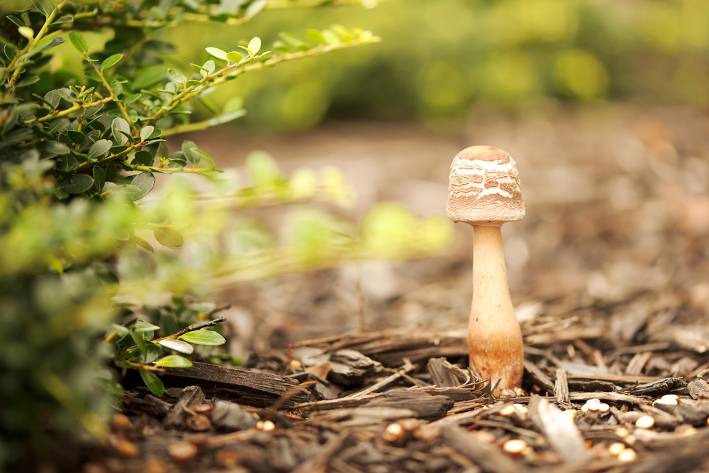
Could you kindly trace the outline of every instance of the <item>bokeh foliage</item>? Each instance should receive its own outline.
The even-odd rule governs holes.
[[[230,100],[209,116],[195,117],[193,106],[221,85],[255,71],[299,59],[378,41],[366,30],[336,26],[266,43],[256,36],[207,48],[202,62],[182,65],[170,57],[175,45],[154,35],[159,29],[186,20],[225,23],[236,29],[265,7],[316,6],[324,2],[289,2],[184,0],[139,0],[108,2],[38,0],[28,7],[2,16],[0,25],[0,357],[0,470],[20,462],[32,469],[52,443],[68,453],[70,442],[87,433],[101,437],[119,386],[113,374],[135,369],[153,394],[161,394],[160,368],[190,366],[189,356],[228,361],[226,354],[210,348],[225,342],[214,326],[215,307],[198,299],[224,285],[368,257],[404,257],[438,251],[448,240],[450,227],[439,218],[418,219],[392,203],[373,209],[362,226],[329,213],[328,208],[350,205],[354,195],[337,169],[303,169],[286,176],[271,157],[258,152],[249,158],[243,172],[221,173],[214,159],[192,142],[171,138],[186,131],[207,128],[239,118],[245,113],[239,100]],[[284,223],[266,224],[267,208],[287,206]],[[415,244],[387,245],[387,240],[400,241],[404,231]],[[158,175],[171,178],[152,194]],[[201,181],[179,179],[175,174],[201,177]],[[64,67],[64,57],[71,57],[75,67]],[[402,225],[394,229],[386,224],[394,219]]]
[[[605,100],[628,100],[667,103],[709,104],[709,90],[704,86],[709,80],[709,11],[704,0],[440,0],[385,0],[372,11],[350,8],[308,11],[268,12],[247,26],[265,37],[276,37],[279,31],[293,29],[303,24],[321,26],[350,20],[375,30],[385,40],[375,47],[352,51],[318,61],[305,61],[285,66],[264,80],[253,77],[219,93],[243,95],[250,111],[245,120],[257,127],[297,129],[314,125],[326,117],[439,120],[462,117],[472,103],[520,111],[531,110],[549,101],[580,104]],[[165,32],[168,38],[188,34],[194,42],[180,45],[179,56],[194,61],[202,55],[200,47],[208,42],[229,44],[234,33],[226,26],[207,29],[199,23],[192,23]]]

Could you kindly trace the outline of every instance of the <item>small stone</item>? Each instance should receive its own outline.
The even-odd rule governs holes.
[[[382,436],[388,442],[398,442],[402,440],[405,435],[405,431],[401,424],[397,423],[391,423],[386,427],[384,432]]]
[[[129,418],[125,414],[117,413],[112,416],[111,423],[112,428],[117,431],[122,431],[127,430],[131,428],[132,424]]]
[[[166,473],[167,471],[166,465],[160,460],[154,457],[148,457],[145,462],[143,468],[143,473]]]
[[[134,458],[139,455],[139,451],[135,443],[132,442],[119,435],[109,435],[108,442],[113,451],[123,458]]]
[[[187,463],[191,461],[197,456],[198,450],[196,446],[192,443],[188,441],[181,441],[174,443],[168,447],[168,452],[171,458],[176,461],[180,463]]]
[[[474,434],[478,440],[482,442],[491,444],[496,442],[497,438],[494,434],[486,430],[482,430],[474,432]]]
[[[519,455],[523,453],[527,447],[527,442],[521,439],[513,439],[505,442],[503,446],[504,451],[513,455]]]
[[[677,395],[673,394],[667,394],[656,400],[654,403],[655,404],[665,405],[670,406],[674,406],[678,405],[678,401],[679,397]]]
[[[108,471],[105,467],[100,464],[96,463],[86,463],[82,469],[82,473],[108,473]]]
[[[505,406],[500,410],[500,414],[504,416],[511,416],[515,414],[515,409],[514,405],[510,404]]]
[[[264,420],[266,421],[260,421],[256,423],[256,428],[265,432],[270,432],[274,430],[275,430],[276,426],[273,422],[269,420]]]
[[[578,413],[579,412],[575,409],[568,409],[561,412],[568,418],[573,421],[576,417]]]
[[[227,447],[228,448],[223,448],[217,451],[215,457],[215,461],[220,465],[225,468],[232,469],[236,467],[239,463],[241,456],[238,451]]]
[[[614,442],[609,446],[608,450],[611,455],[616,456],[620,455],[625,449],[626,448],[624,443],[620,442]]]
[[[508,388],[503,388],[503,389],[499,391],[498,397],[503,398],[513,398],[517,396],[516,391],[515,393],[514,389]]]
[[[191,430],[199,432],[205,431],[211,429],[211,421],[206,415],[202,414],[195,414],[187,418],[185,422],[186,424]]]
[[[601,403],[599,399],[590,399],[585,402],[581,409],[584,412],[597,412]]]
[[[631,462],[636,460],[637,456],[636,452],[632,449],[628,448],[626,448],[617,457],[619,461],[624,462]]]
[[[648,429],[654,426],[655,422],[654,418],[648,415],[643,415],[636,420],[635,425],[637,428]]]
[[[679,435],[685,436],[692,435],[697,432],[696,431],[696,430],[693,426],[685,424],[682,424],[675,429],[675,433]]]
[[[195,412],[201,414],[209,414],[213,411],[214,407],[215,406],[211,403],[207,402],[191,407],[191,409]]]

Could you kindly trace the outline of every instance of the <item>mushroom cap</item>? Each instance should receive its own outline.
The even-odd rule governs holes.
[[[464,222],[476,225],[497,225],[510,221],[522,220],[526,212],[520,188],[519,176],[515,161],[507,152],[493,146],[473,146],[464,149],[455,156],[451,165],[449,180],[449,190],[447,206],[447,216],[455,222]]]

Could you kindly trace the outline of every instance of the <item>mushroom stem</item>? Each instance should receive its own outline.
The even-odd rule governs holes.
[[[504,252],[500,225],[474,225],[473,299],[469,322],[469,333],[468,337],[470,363],[484,379],[489,377],[493,386],[499,380],[498,388],[510,388],[520,386],[523,369],[523,344],[521,330],[515,315],[508,287]]]

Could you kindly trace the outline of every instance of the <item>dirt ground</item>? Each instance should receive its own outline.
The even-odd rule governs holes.
[[[526,340],[525,391],[493,396],[488,385],[466,369],[464,329],[472,295],[471,229],[457,224],[455,244],[446,255],[401,264],[377,261],[228,288],[219,297],[232,307],[224,313],[235,331],[230,350],[248,360],[245,370],[233,371],[229,383],[202,372],[190,376],[176,374],[167,400],[156,400],[140,389],[127,393],[124,419],[118,416],[108,451],[88,455],[85,471],[386,472],[632,471],[637,472],[707,471],[709,388],[709,116],[698,111],[640,107],[628,105],[577,110],[551,109],[537,115],[509,116],[478,111],[459,132],[437,132],[410,125],[337,123],[297,136],[232,136],[216,131],[199,139],[224,167],[238,166],[250,149],[266,149],[287,168],[335,164],[342,168],[360,197],[352,217],[380,200],[398,200],[422,215],[444,213],[449,162],[458,150],[471,144],[491,144],[507,150],[517,159],[527,211],[526,219],[503,227],[511,292]]]

